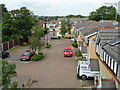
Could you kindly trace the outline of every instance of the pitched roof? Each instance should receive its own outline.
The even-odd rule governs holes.
[[[79,23],[79,22],[88,20],[88,18],[71,18],[69,19],[71,23],[75,23],[75,22]],[[67,18],[58,18],[58,20],[57,18],[58,22],[63,20],[67,21]]]
[[[98,60],[94,59],[90,59],[90,67],[91,71],[100,71],[99,64]]]
[[[70,22],[73,23],[77,22],[78,23],[82,21],[85,21],[89,19],[87,18],[70,18]]]
[[[95,21],[83,21],[85,22],[77,23],[75,24],[75,28],[78,29],[87,25],[89,25]]]
[[[99,30],[99,35],[97,36],[101,39],[100,40],[101,45],[104,45],[117,37],[120,36],[120,30],[116,29],[103,29]]]
[[[110,20],[103,20],[99,21],[101,23],[101,27],[104,28],[112,24],[114,21]]]
[[[51,24],[56,24],[57,22],[57,20],[52,20],[46,23],[49,23],[47,24],[53,23]]]
[[[98,32],[99,26],[95,26],[89,25],[90,26],[85,26],[84,28],[79,31],[82,32],[84,36],[87,36],[92,34],[96,32]]]
[[[113,89],[114,88],[115,89],[116,88],[115,81],[112,79],[104,79],[100,80],[102,81],[102,88],[109,88]]]
[[[116,62],[118,62],[120,65],[120,36],[116,38],[106,44],[103,48],[108,54],[115,58]]]

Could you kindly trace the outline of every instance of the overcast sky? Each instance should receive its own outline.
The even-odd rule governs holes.
[[[105,2],[114,3],[120,1],[120,0],[2,0],[2,2],[0,2],[6,4],[6,8],[7,7],[9,11],[15,9],[20,9],[22,7],[26,7],[32,11],[33,11],[34,14],[41,16],[54,16],[58,15],[59,16],[63,16],[71,14],[76,15],[80,14],[83,15],[88,16],[90,12],[94,11],[98,8],[104,5],[106,5]]]

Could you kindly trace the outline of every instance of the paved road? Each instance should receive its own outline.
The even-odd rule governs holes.
[[[6,60],[14,62],[17,62],[15,61],[19,62],[20,60],[21,55],[28,49],[30,49],[30,47],[26,46],[24,47],[20,47],[20,48],[15,50],[11,52],[10,53],[10,57],[6,58]]]
[[[45,59],[38,62],[26,63],[16,63],[16,69],[18,78],[31,78],[35,80],[37,80],[37,82],[33,83],[30,88],[76,88],[80,86],[80,79],[79,81],[76,77],[76,67],[77,65],[74,59],[74,57],[66,58],[63,56],[63,52],[65,47],[71,47],[71,43],[70,40],[51,40],[50,42],[52,45],[52,47],[48,49],[44,49],[43,51],[45,55]]]

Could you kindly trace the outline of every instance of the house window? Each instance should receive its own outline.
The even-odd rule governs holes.
[[[115,68],[115,62],[113,58],[113,72]]]
[[[117,63],[116,70],[116,76],[119,74],[118,71],[119,73],[118,69],[119,71],[118,65]]]
[[[99,42],[98,53],[100,56],[100,44]]]
[[[117,65],[117,62],[114,62],[114,72],[116,75],[116,71],[117,67],[116,69]]]
[[[111,57],[109,55],[109,59],[108,66],[111,67],[110,65],[111,61]]]
[[[109,63],[109,56],[108,54],[107,63],[108,65]]]
[[[103,62],[103,50],[101,48],[101,58]]]
[[[106,53],[104,51],[104,60],[102,61],[105,61],[106,57]]]
[[[106,62],[105,62],[107,65],[108,58],[108,54],[106,54]]]
[[[112,58],[110,56],[110,69],[112,66],[111,67],[112,64]]]
[[[111,61],[111,68],[113,71],[113,58]]]
[[[120,65],[118,64],[117,76],[117,77],[120,81]]]
[[[103,59],[102,59],[104,62],[104,50],[103,53]]]
[[[98,55],[98,45],[96,45],[96,52]]]
[[[105,52],[105,57],[104,61],[106,62],[106,58],[107,54]]]

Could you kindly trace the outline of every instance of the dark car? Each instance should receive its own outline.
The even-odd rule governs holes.
[[[9,53],[4,51],[0,51],[0,58],[4,59],[10,56],[10,54]]]
[[[20,59],[22,61],[30,61],[32,56],[35,55],[35,52],[31,50],[27,50],[27,51],[24,52],[26,53],[23,53]]]
[[[57,36],[52,36],[51,39],[58,39]]]

